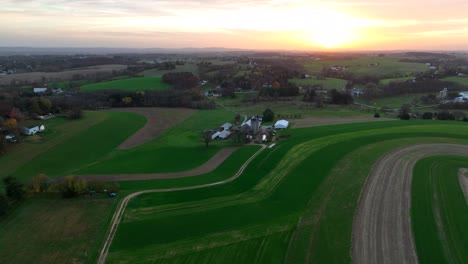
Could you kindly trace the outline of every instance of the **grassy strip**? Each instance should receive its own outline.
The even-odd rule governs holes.
[[[420,263],[468,263],[468,252],[465,250],[468,243],[468,228],[466,224],[468,221],[468,213],[464,195],[460,187],[458,179],[458,169],[462,167],[466,167],[468,163],[468,158],[445,156],[440,157],[432,157],[419,161],[414,168],[414,173],[412,185],[412,199],[411,216],[416,247]]]
[[[109,90],[114,89],[119,90],[130,91],[153,90],[162,90],[169,89],[171,86],[163,82],[160,77],[142,77],[140,78],[133,78],[103,82],[102,82],[81,86],[80,91],[84,91]]]

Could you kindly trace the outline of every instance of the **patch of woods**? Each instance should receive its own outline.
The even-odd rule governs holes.
[[[35,195],[42,194],[59,194],[64,198],[72,198],[82,196],[106,195],[113,196],[120,191],[120,187],[118,183],[110,183],[87,181],[86,179],[75,176],[67,176],[60,180],[52,180],[44,174],[38,174],[27,184],[20,182],[16,177],[8,176],[3,178],[2,181],[4,185],[4,192],[0,190],[0,217],[4,216],[26,199],[30,198]]]

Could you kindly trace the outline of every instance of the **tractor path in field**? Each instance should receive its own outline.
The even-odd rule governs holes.
[[[464,194],[467,205],[468,205],[468,168],[463,168],[459,170],[459,172],[458,177],[461,188]]]
[[[411,192],[411,185],[413,169],[416,162],[422,158],[437,155],[455,155],[468,156],[468,146],[451,144],[425,144],[399,148],[385,155],[373,166],[361,194],[353,225],[352,246],[352,263],[366,264],[375,263],[388,264],[392,263],[408,264],[418,263],[410,220]]]
[[[266,145],[262,145],[262,147],[249,158],[239,169],[233,176],[225,180],[211,183],[193,186],[163,189],[155,189],[142,191],[130,194],[121,200],[112,218],[109,230],[105,239],[103,245],[99,254],[97,264],[104,264],[106,261],[110,246],[114,237],[121,220],[124,214],[125,209],[129,201],[134,198],[140,195],[150,193],[157,193],[190,190],[206,188],[224,184],[231,182],[238,178],[244,171],[247,166],[262,152],[266,149]]]
[[[139,130],[121,144],[118,148],[123,150],[132,148],[143,144],[152,140],[163,133],[170,128],[180,123],[189,117],[196,110],[181,108],[154,108],[145,107],[141,108],[118,108],[112,109],[112,111],[137,113],[146,117],[147,121],[144,127]]]
[[[79,175],[79,177],[86,179],[90,181],[106,182],[115,181],[132,181],[139,180],[162,179],[179,178],[186,177],[190,177],[199,175],[207,173],[212,171],[224,162],[238,147],[228,147],[222,149],[218,152],[209,160],[200,166],[196,168],[187,171],[177,172],[159,173],[137,174],[109,174],[87,175]],[[63,176],[62,178],[58,178],[58,182],[59,181],[63,180]]]
[[[330,125],[342,124],[355,123],[366,122],[389,121],[394,121],[397,119],[385,118],[363,117],[310,117],[306,118],[291,120],[292,126],[294,128],[299,128]]]

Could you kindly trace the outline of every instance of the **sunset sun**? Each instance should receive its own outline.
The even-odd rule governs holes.
[[[366,23],[359,19],[337,11],[331,10],[322,10],[316,13],[310,20],[310,26],[304,32],[305,36],[304,37],[307,41],[323,48],[336,48],[345,47],[358,41],[359,42],[360,28],[364,27]]]

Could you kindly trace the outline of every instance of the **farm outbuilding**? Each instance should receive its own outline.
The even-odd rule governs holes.
[[[47,88],[33,88],[33,92],[38,94],[41,93],[45,93],[47,90]]]
[[[275,123],[274,128],[277,129],[285,129],[289,126],[289,122],[286,120],[279,120]]]
[[[233,125],[229,123],[226,123],[224,124],[220,127],[222,131],[227,131],[231,129]]]
[[[29,127],[24,127],[22,131],[23,134],[26,135],[33,135],[39,132],[43,132],[45,130],[45,126],[43,125],[39,125],[41,126],[36,126],[28,128]]]

